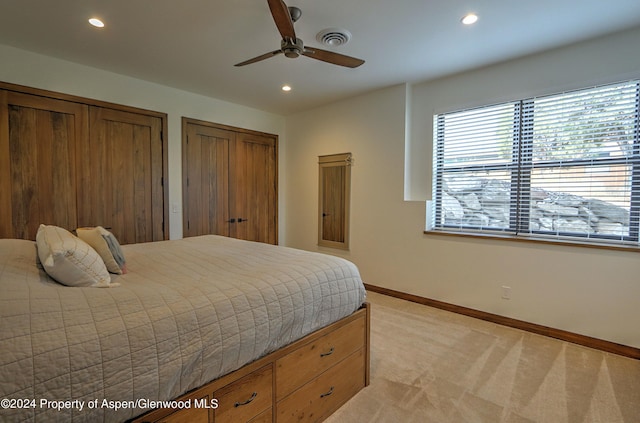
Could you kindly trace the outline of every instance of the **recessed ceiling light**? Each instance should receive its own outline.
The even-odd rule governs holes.
[[[461,22],[466,25],[471,25],[477,22],[478,18],[479,17],[475,14],[471,13],[466,15],[462,18]]]
[[[90,24],[94,26],[95,27],[101,28],[105,26],[103,22],[99,19],[95,18],[92,18],[88,20]]]
[[[291,86],[287,85],[283,85],[282,88],[283,91],[288,92],[292,90]]]

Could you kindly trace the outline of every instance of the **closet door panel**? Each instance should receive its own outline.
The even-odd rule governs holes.
[[[185,209],[184,236],[195,236],[207,234],[213,234],[229,236],[230,230],[228,199],[229,173],[229,145],[233,143],[235,134],[232,132],[193,123],[188,123],[186,129],[187,136],[186,143],[183,153],[183,172],[186,178],[183,197]]]
[[[231,155],[232,165],[230,181],[230,197],[231,207],[238,221],[235,227],[235,232],[232,236],[241,239],[275,244],[277,231],[277,193],[276,189],[277,179],[276,156],[276,145],[275,138],[256,134],[238,133],[235,145]]]
[[[0,153],[2,164],[0,169],[0,207],[2,214],[0,221],[0,237],[34,239],[40,223],[60,226],[71,231],[77,227],[76,176],[77,145],[86,137],[87,125],[87,107],[80,104],[8,91],[0,91]]]
[[[95,226],[100,225],[111,230],[122,244],[164,240],[164,211],[162,165],[163,161],[163,151],[161,135],[162,127],[160,118],[130,112],[97,107],[90,107],[90,132],[89,141],[81,146],[81,161],[79,168],[81,182],[78,188],[80,226]]]

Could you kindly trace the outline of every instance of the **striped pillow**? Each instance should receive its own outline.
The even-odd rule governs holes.
[[[127,273],[125,259],[119,243],[112,233],[100,226],[93,228],[77,228],[76,232],[79,238],[88,243],[101,257],[110,273],[119,274]]]

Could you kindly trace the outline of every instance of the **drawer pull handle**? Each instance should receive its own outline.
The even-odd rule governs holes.
[[[330,390],[327,392],[320,395],[320,398],[323,398],[329,396],[333,393],[334,389],[334,388],[335,387],[331,386]]]
[[[321,352],[320,357],[330,356],[329,355],[333,354],[334,350],[334,347],[330,347],[332,348],[327,352],[326,353],[322,353]]]
[[[236,407],[238,407],[246,405],[252,402],[257,396],[257,392],[253,392],[252,396],[247,400],[243,402],[237,402],[233,405]]]

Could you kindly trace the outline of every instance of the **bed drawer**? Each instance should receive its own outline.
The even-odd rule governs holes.
[[[276,388],[277,400],[281,399],[300,387],[365,345],[365,318],[354,320],[354,321],[308,344],[302,346],[291,353],[281,358],[276,361]]]
[[[215,423],[236,423],[252,421],[253,418],[262,416],[264,412],[272,407],[273,401],[273,377],[272,364],[257,370],[238,380],[214,392],[213,397],[218,400],[218,407],[215,411]],[[258,421],[272,421],[270,420],[264,420],[258,417]]]
[[[365,355],[364,350],[360,349],[338,364],[328,370],[276,404],[277,423],[298,422],[313,422],[322,421],[342,405],[365,386]]]
[[[270,409],[266,410],[260,414],[249,421],[248,423],[272,423],[273,421],[273,408],[268,408]]]

